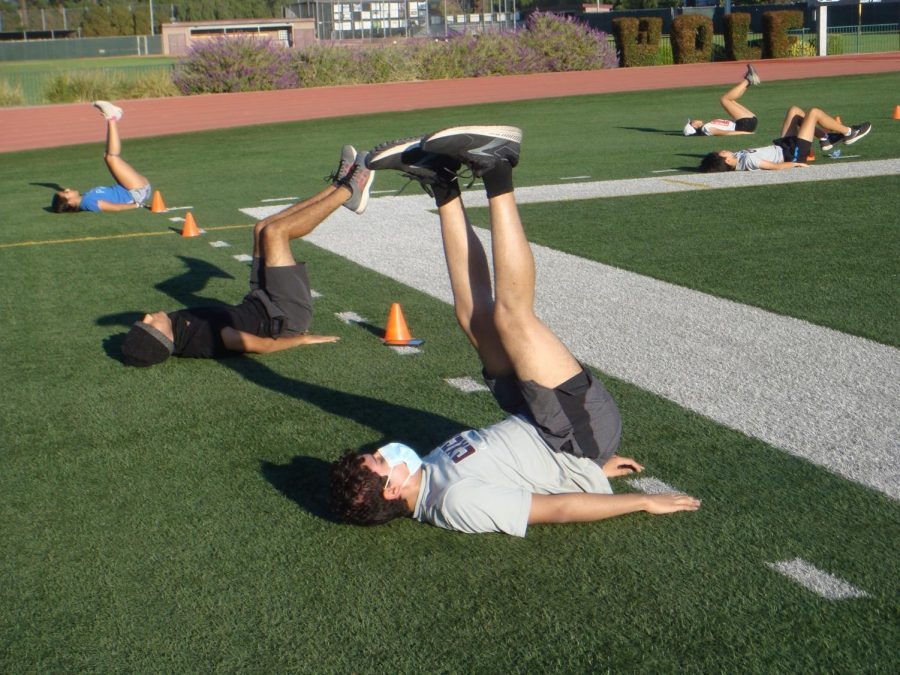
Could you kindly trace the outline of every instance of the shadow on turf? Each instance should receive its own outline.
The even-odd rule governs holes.
[[[628,130],[641,131],[639,132],[662,134],[672,136],[682,136],[683,134],[678,131],[670,129],[660,129],[648,127],[641,127],[621,126],[616,128]]]
[[[232,358],[220,362],[250,382],[316,407],[327,413],[347,419],[377,431],[381,439],[359,449],[370,452],[390,441],[401,440],[417,448],[432,448],[466,427],[463,423],[434,413],[358,394],[338,390],[283,376],[256,359],[246,358]],[[313,515],[328,520],[334,520],[329,507],[330,462],[315,457],[295,456],[289,464],[282,465],[261,461],[260,472],[277,490]],[[336,461],[346,448],[334,446],[327,437],[322,437],[321,443],[323,454]],[[312,430],[298,429],[298,434],[316,432]]]

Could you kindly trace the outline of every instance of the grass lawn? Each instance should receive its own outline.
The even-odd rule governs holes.
[[[238,210],[268,199],[317,191],[346,141],[361,147],[458,123],[514,123],[526,131],[518,186],[555,184],[577,174],[600,180],[647,177],[657,170],[695,167],[705,151],[764,144],[776,136],[787,104],[818,105],[850,122],[870,120],[875,130],[853,150],[864,160],[900,157],[900,123],[890,120],[900,74],[765,84],[748,92],[746,101],[762,119],[758,135],[737,144],[679,136],[685,117],[718,115],[718,88],[606,95],[285,124],[130,141],[126,106],[124,156],[152,179],[170,206],[190,206],[206,236],[183,240],[165,215],[142,213],[57,215],[44,212],[56,183],[84,189],[107,182],[99,145],[6,154],[0,164],[0,263],[4,399],[0,420],[0,512],[4,542],[0,664],[5,672],[760,672],[889,672],[898,658],[896,546],[900,533],[900,511],[896,501],[600,372],[622,411],[625,428],[621,453],[639,458],[651,474],[704,499],[700,512],[661,518],[640,514],[594,524],[533,527],[524,540],[500,535],[462,535],[407,521],[369,530],[335,524],[328,510],[327,466],[344,449],[401,439],[424,453],[460,428],[487,425],[502,417],[489,395],[451,390],[443,378],[478,375],[478,362],[444,303],[306,242],[295,245],[318,293],[314,332],[341,336],[340,343],[218,362],[178,360],[138,372],[115,359],[123,331],[145,311],[241,299],[249,267],[231,257],[249,240],[251,220]],[[896,177],[887,177],[522,206],[529,237],[539,244],[898,347]],[[334,316],[349,309],[379,321],[396,300],[427,342],[421,355],[399,356],[366,331]],[[868,597],[829,601],[771,570],[767,562],[803,559],[865,591]],[[375,189],[399,189],[402,179],[382,174]],[[484,209],[474,209],[475,224],[487,223]],[[213,239],[227,240],[234,248],[212,248]]]

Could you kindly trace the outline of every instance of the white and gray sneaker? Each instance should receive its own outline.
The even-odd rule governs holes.
[[[366,167],[366,154],[358,153],[350,171],[340,183],[341,186],[345,187],[351,191],[351,197],[342,205],[357,214],[361,214],[365,211],[369,198],[371,187],[375,177],[375,172]]]
[[[123,110],[108,101],[98,100],[91,103],[94,107],[100,110],[106,120],[113,120],[117,121],[121,119],[123,115]]]
[[[757,72],[754,67],[750,64],[748,64],[746,73],[745,78],[750,86],[758,85],[762,82]]]
[[[330,182],[336,187],[340,187],[348,176],[349,176],[355,165],[357,156],[357,150],[351,145],[343,145],[339,162],[336,170],[324,178],[325,182]]]

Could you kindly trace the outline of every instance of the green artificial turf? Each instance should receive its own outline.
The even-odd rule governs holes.
[[[466,536],[406,521],[371,529],[337,525],[328,511],[327,466],[342,450],[396,438],[425,451],[460,428],[492,423],[502,415],[486,393],[464,394],[444,385],[443,378],[478,375],[479,366],[446,304],[306,243],[296,244],[317,289],[315,332],[341,336],[341,342],[219,362],[175,360],[148,370],[125,369],[115,358],[125,329],[145,311],[242,298],[249,266],[231,257],[249,241],[251,220],[237,210],[273,197],[309,194],[333,167],[342,142],[368,147],[382,140],[465,121],[521,124],[527,134],[517,183],[537,186],[584,173],[597,180],[645,176],[658,167],[688,165],[714,142],[674,136],[685,114],[716,113],[711,89],[602,96],[321,121],[127,141],[125,155],[152,178],[170,206],[189,205],[208,236],[182,240],[166,216],[141,213],[57,215],[44,212],[54,181],[85,188],[105,181],[98,145],[4,155],[0,168],[0,255],[4,404],[0,409],[1,663],[4,672],[809,672],[889,673],[898,656],[896,544],[900,530],[897,502],[601,373],[623,412],[623,453],[640,459],[648,474],[704,499],[700,512],[661,517],[639,514],[594,524],[534,527],[524,540],[498,535]],[[540,244],[896,345],[896,177],[523,206],[529,237]],[[898,76],[773,83],[750,92],[768,110],[800,98],[877,126],[858,148],[864,159],[900,157],[900,134],[887,118]],[[767,568],[766,563],[800,557],[864,590],[869,598],[827,601]],[[426,343],[421,355],[401,356],[379,344],[376,333],[394,300]],[[353,310],[376,326],[344,324],[334,315]],[[756,139],[773,136],[777,122],[766,118]],[[401,180],[379,175],[376,189],[399,187]],[[233,243],[233,249],[211,248],[210,236]]]

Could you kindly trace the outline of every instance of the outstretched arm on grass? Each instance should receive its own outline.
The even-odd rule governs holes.
[[[642,494],[623,494],[619,495],[580,493],[567,493],[554,495],[532,495],[532,501],[528,520],[528,524],[587,522],[601,520],[640,511],[645,511],[655,515],[675,513],[681,511],[696,511],[700,506],[700,500],[681,494],[648,495]]]
[[[225,345],[230,351],[248,353],[269,353],[306,345],[335,342],[340,339],[336,336],[323,336],[303,334],[288,337],[274,338],[261,337],[234,329],[229,326],[220,331]]]

